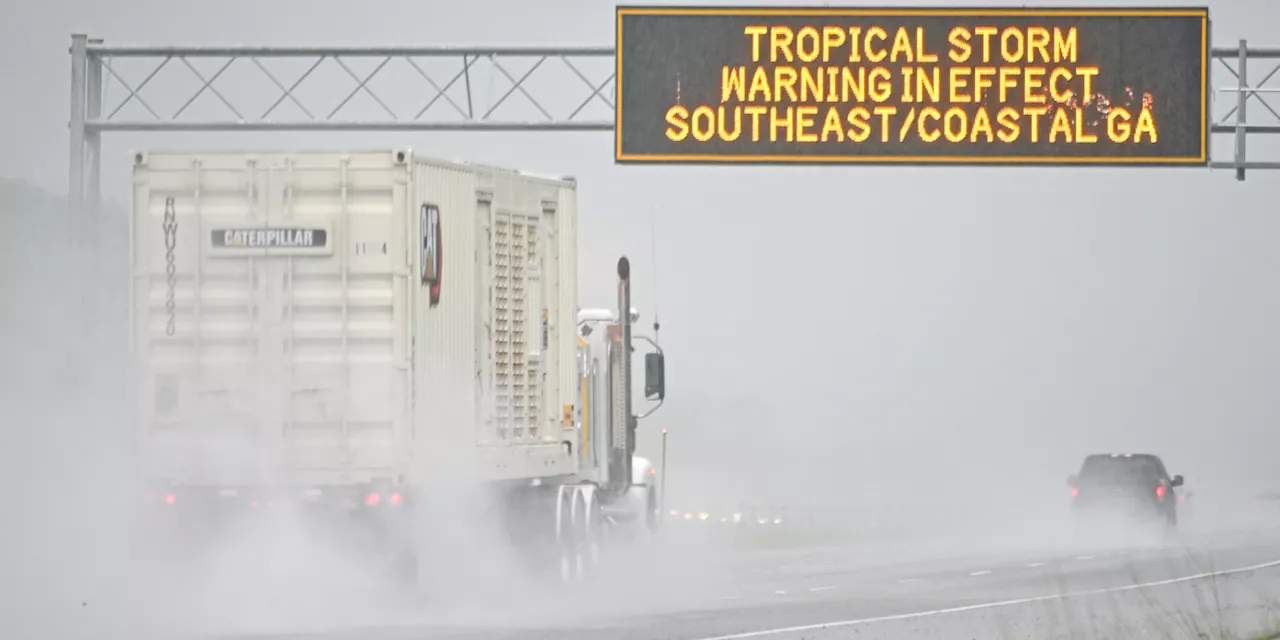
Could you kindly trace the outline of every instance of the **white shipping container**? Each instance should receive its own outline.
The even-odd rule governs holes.
[[[148,479],[194,484],[233,485],[273,482],[300,485],[333,485],[383,480],[417,483],[439,473],[467,473],[493,480],[576,474],[580,437],[573,417],[579,386],[576,359],[576,183],[467,164],[415,158],[411,152],[390,150],[353,153],[142,153],[135,158],[132,245],[132,311],[137,440]],[[168,208],[177,227],[165,227]]]

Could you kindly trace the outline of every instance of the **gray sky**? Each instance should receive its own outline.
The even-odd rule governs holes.
[[[770,486],[781,501],[802,492],[858,499],[880,487],[885,499],[919,495],[921,487],[1016,486],[1058,492],[1083,455],[1096,450],[1148,450],[1159,454],[1193,486],[1280,487],[1273,456],[1280,443],[1280,311],[1274,283],[1280,268],[1277,176],[1258,172],[1240,184],[1229,173],[1179,169],[667,168],[614,166],[610,133],[199,136],[109,135],[104,146],[103,190],[110,201],[128,202],[128,152],[133,149],[411,147],[422,153],[578,177],[581,185],[582,304],[612,303],[612,264],[620,252],[631,255],[639,277],[636,302],[651,323],[655,261],[671,400],[644,428],[643,450],[656,457],[656,430],[671,427],[672,498],[739,500]],[[69,33],[80,30],[115,44],[611,45],[613,5],[599,0],[361,3],[326,0],[193,2],[52,0],[10,3],[0,24],[0,86],[4,86],[0,172],[62,193],[66,185]],[[1280,5],[1272,0],[1211,2],[1214,43],[1280,44]],[[159,77],[145,94],[171,112],[182,101],[164,82],[190,87],[189,78]],[[574,102],[587,97],[578,84],[542,84],[542,96],[568,90]],[[344,93],[353,83],[338,75],[326,90]],[[1215,63],[1213,87],[1235,80]],[[657,256],[650,251],[650,224],[657,220]],[[122,65],[135,84],[147,70]],[[507,85],[495,81],[486,97],[501,95]],[[378,109],[361,96],[352,108]],[[1254,79],[1271,69],[1259,64],[1250,69]],[[109,104],[123,96],[112,84]],[[536,116],[513,95],[514,107]]]

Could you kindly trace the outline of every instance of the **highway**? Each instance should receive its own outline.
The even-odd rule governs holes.
[[[687,540],[654,546],[603,569],[598,581],[578,585],[572,595],[550,607],[543,591],[512,590],[484,602],[456,600],[434,607],[406,607],[379,615],[376,622],[326,620],[320,611],[304,625],[215,635],[226,638],[272,637],[281,640],[364,640],[544,638],[548,640],[583,638],[726,640],[733,638],[823,639],[828,638],[1249,638],[1280,628],[1280,528],[1256,527],[1244,530],[1180,536],[1179,540],[1133,540],[1118,544],[1021,546],[1015,550],[931,548],[910,545],[734,552]],[[625,589],[611,578],[630,575]]]

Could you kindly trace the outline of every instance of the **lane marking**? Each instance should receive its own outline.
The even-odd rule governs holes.
[[[776,595],[786,595],[788,591],[782,590],[778,590],[773,593]]]
[[[923,580],[919,578],[908,578],[906,579],[901,579],[897,581],[899,584],[903,584],[919,582]]]
[[[741,599],[741,596],[726,596],[718,599],[718,600],[723,601],[728,601],[737,600]]]
[[[838,588],[834,586],[823,586],[821,587],[815,587],[807,589],[811,592],[815,592],[831,590]]]
[[[1030,597],[925,611],[788,627],[701,638],[696,640],[734,640],[868,624],[928,617],[971,611],[1108,594],[1182,583],[1251,572],[1280,566],[1280,559],[1269,562],[1231,569],[1197,574],[1158,581],[1060,594]]]
[[[972,576],[981,576],[991,574],[992,572],[988,570],[981,570],[983,571],[978,571],[970,573],[969,575]]]
[[[1075,559],[1081,561],[1087,561],[1092,560],[1095,558],[1092,556],[1079,556]]]
[[[1027,565],[1028,568],[1035,568],[1045,566],[1045,562],[1034,562]]]

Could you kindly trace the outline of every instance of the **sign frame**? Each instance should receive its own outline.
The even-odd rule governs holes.
[[[845,166],[948,166],[952,167],[1029,165],[1041,167],[1167,167],[1204,168],[1211,163],[1211,117],[1209,103],[1212,51],[1210,10],[1207,6],[1107,7],[1043,7],[1031,8],[1009,7],[869,7],[847,8],[806,6],[798,7],[758,6],[683,6],[638,4],[615,6],[615,85],[614,164],[646,165]],[[755,16],[782,18],[812,16],[855,17],[1193,17],[1201,18],[1200,149],[1199,157],[1181,156],[1010,156],[884,156],[851,154],[769,155],[756,153],[734,154],[679,154],[675,155],[624,153],[622,143],[625,131],[623,123],[624,50],[623,45],[624,17],[643,15],[672,16]]]

